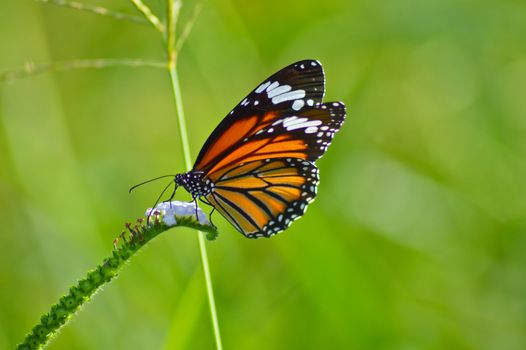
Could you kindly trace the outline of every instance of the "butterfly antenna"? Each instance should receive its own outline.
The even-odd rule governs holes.
[[[134,189],[148,183],[164,178],[169,177],[175,177],[175,175],[170,174],[168,175],[161,176],[151,179],[147,180],[138,184],[133,186],[129,189],[129,193],[131,193]]]
[[[170,186],[173,182],[174,181],[169,181],[171,182],[167,184],[160,194],[156,200],[154,204],[151,208],[151,210],[147,217],[147,223],[149,223],[149,220],[152,214],[154,213],[155,209],[155,208],[166,191]],[[174,192],[175,194],[175,189]]]

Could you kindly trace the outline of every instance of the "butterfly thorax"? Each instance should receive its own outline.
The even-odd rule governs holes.
[[[175,175],[175,180],[176,184],[185,188],[185,190],[191,194],[193,198],[197,198],[208,195],[212,192],[214,186],[212,182],[204,177],[204,172],[200,171],[191,171]]]

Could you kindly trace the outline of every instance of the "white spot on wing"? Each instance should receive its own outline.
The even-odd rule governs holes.
[[[314,102],[312,99],[308,99],[307,101],[307,105],[309,106],[313,106]]]
[[[280,85],[279,84],[276,80],[276,82],[274,82],[268,86],[267,90],[266,88],[267,93],[276,88]]]
[[[299,111],[304,105],[305,104],[303,100],[299,99],[300,100],[295,100],[292,106],[292,110],[293,109],[297,111]]]
[[[264,91],[270,84],[270,82],[268,81],[264,83],[259,86],[255,91],[256,93],[260,93]]]
[[[305,133],[310,134],[310,133],[314,133],[318,131],[318,128],[315,126],[310,126],[305,129]]]
[[[283,126],[286,128],[291,125],[304,122],[308,120],[307,118],[299,118],[295,116],[293,116],[291,117],[285,118],[283,121]]]
[[[289,131],[301,128],[315,127],[322,124],[323,123],[319,120],[306,121],[309,119],[305,118],[300,118],[294,121],[294,122],[287,125],[286,126],[284,122],[284,126],[286,127],[287,131]],[[317,127],[316,129],[315,133],[318,129]]]
[[[282,85],[268,92],[268,98],[273,98],[278,95],[280,95],[287,92],[291,90],[291,86],[287,85]]]
[[[293,100],[301,99],[306,96],[305,95],[305,90],[296,90],[288,92],[275,97],[271,99],[273,104],[278,104],[286,101]]]

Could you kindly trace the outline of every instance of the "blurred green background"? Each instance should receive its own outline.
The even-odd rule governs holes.
[[[246,240],[217,214],[220,239],[207,244],[225,349],[526,349],[526,1],[502,0],[275,1],[207,0],[180,57],[179,68],[193,156],[224,115],[264,78],[286,65],[304,58],[318,58],[324,65],[327,78],[326,100],[342,100],[347,104],[349,117],[324,158],[318,162],[321,172],[319,195],[304,217],[274,239]],[[0,349],[13,348],[40,317],[75,280],[108,256],[124,222],[140,216],[158,194],[161,184],[151,185],[129,196],[128,187],[144,179],[184,170],[168,73],[156,68],[114,68],[52,72],[0,85]],[[52,343],[49,349],[211,349],[214,345],[195,233],[188,229],[175,229],[153,241],[123,269],[120,276],[83,309]],[[164,60],[160,36],[150,27],[24,0],[0,0],[0,73],[25,64],[82,58],[122,57]],[[135,15],[134,7],[126,0],[89,2]],[[189,18],[195,2],[185,0],[180,25]],[[164,1],[147,1],[159,15],[164,11]]]

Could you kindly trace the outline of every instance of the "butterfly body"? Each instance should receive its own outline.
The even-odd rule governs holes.
[[[214,185],[209,179],[204,178],[204,173],[200,171],[190,171],[185,173],[175,175],[175,179],[174,180],[177,186],[181,186],[188,192],[189,192],[194,199],[203,197],[211,193],[213,189]]]
[[[264,81],[236,106],[215,129],[203,146],[191,171],[176,175],[174,180],[177,186],[183,186],[191,195],[194,200],[201,198],[222,214],[236,229],[249,238],[268,237],[284,230],[296,219],[303,215],[308,205],[315,199],[319,177],[315,161],[325,153],[335,134],[344,122],[346,112],[344,104],[340,102],[322,103],[325,90],[325,78],[321,64],[315,60],[303,60],[286,67]]]

